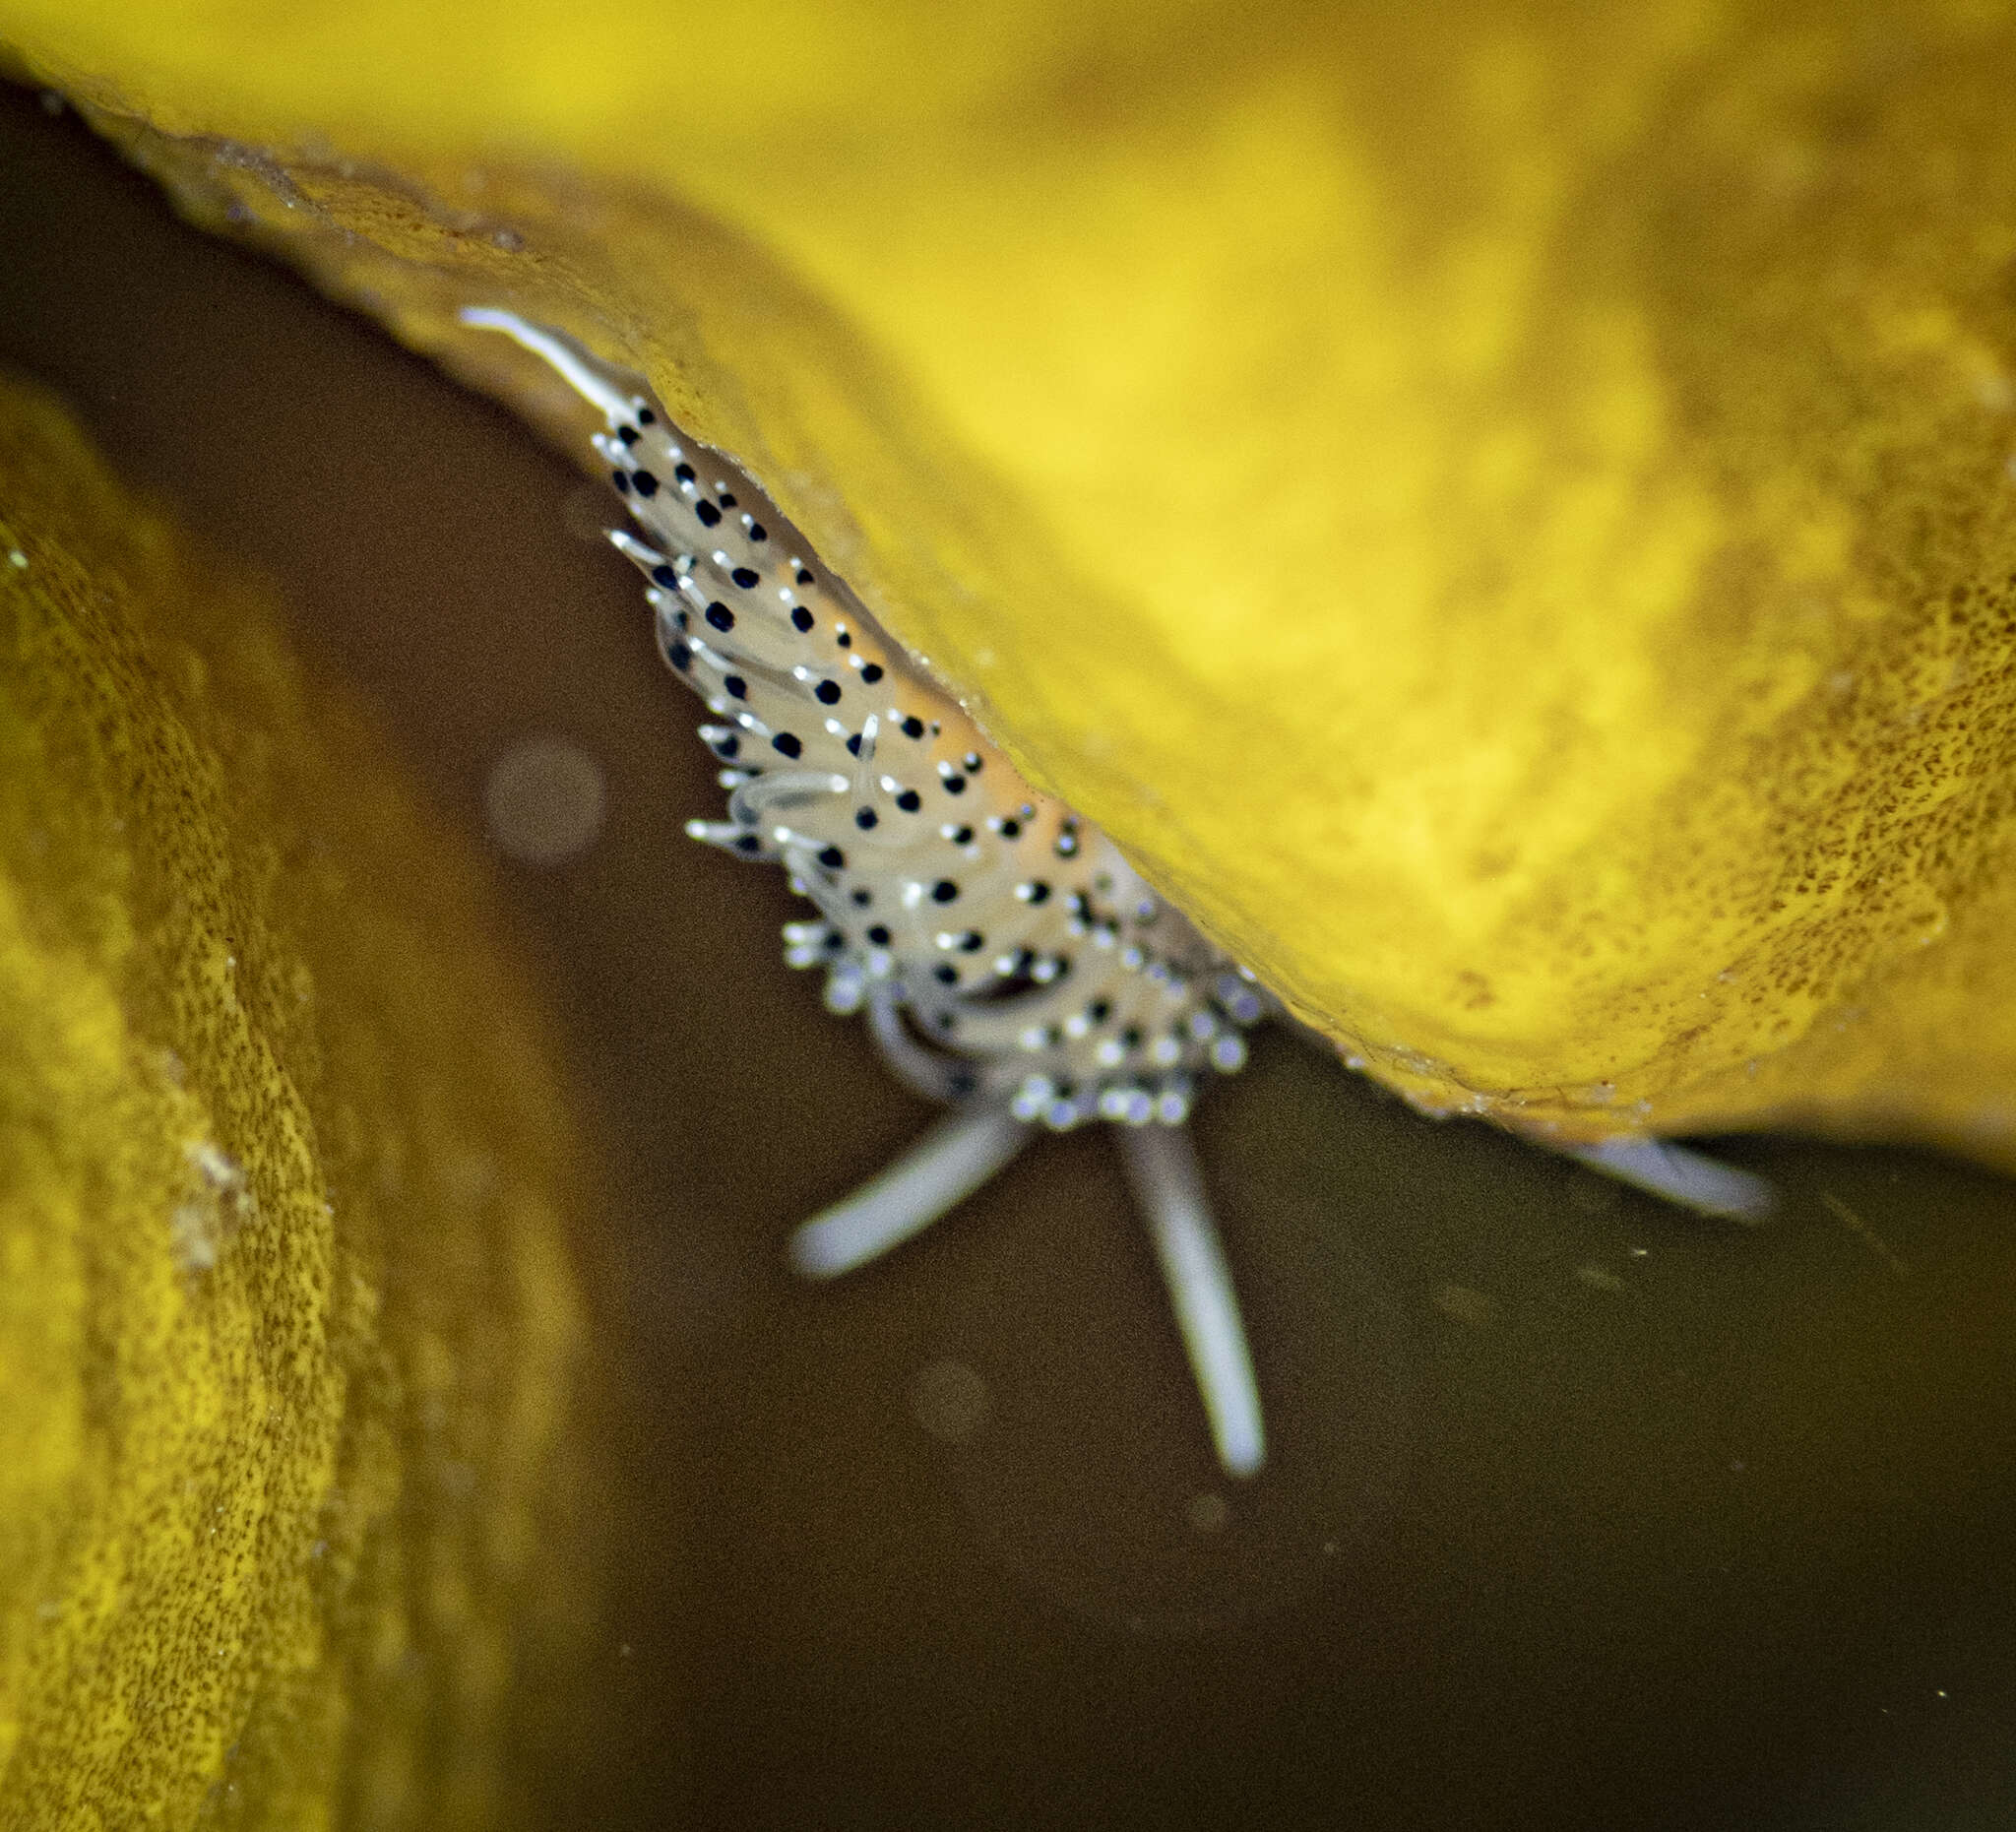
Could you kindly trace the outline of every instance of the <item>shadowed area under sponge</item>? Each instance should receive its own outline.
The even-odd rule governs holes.
[[[158,511],[122,490],[53,400],[0,375],[0,1822],[17,1832],[94,1823],[491,1826],[521,1818],[510,1753],[553,1719],[527,1704],[529,1674],[564,1695],[568,1639],[585,1612],[597,1508],[570,1452],[594,1391],[563,1227],[589,1203],[569,1096],[469,858],[412,804],[376,734],[290,661],[266,595],[209,564]]]

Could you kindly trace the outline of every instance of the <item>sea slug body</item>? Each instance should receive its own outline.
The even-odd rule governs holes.
[[[1036,1130],[1110,1121],[1164,1270],[1222,1465],[1232,1476],[1254,1475],[1266,1456],[1258,1387],[1239,1310],[1184,1124],[1201,1082],[1244,1063],[1242,1031],[1270,1009],[1258,987],[1151,888],[1101,831],[1027,785],[1008,760],[822,566],[746,473],[679,433],[644,393],[558,334],[497,308],[465,309],[464,324],[501,332],[549,364],[604,417],[594,443],[635,526],[609,537],[643,574],[662,655],[713,715],[700,735],[723,765],[726,819],[690,821],[689,834],[744,857],[779,862],[818,916],[785,927],[787,962],[825,970],[825,1004],[837,1014],[863,1013],[892,1071],[953,1113],[897,1166],[794,1233],[790,1259],[808,1277],[834,1277],[925,1228],[1003,1166]]]

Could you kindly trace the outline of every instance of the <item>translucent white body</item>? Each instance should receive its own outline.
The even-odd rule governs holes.
[[[1222,1466],[1250,1477],[1265,1460],[1259,1389],[1233,1288],[1183,1124],[1201,1079],[1238,1069],[1246,1053],[1239,1031],[1266,1011],[1255,985],[1152,890],[1101,831],[1032,790],[958,705],[926,678],[790,530],[751,477],[676,431],[644,393],[561,337],[500,309],[471,308],[463,322],[499,331],[543,359],[603,415],[595,443],[635,525],[610,538],[643,572],[662,653],[715,717],[700,732],[722,763],[727,818],[688,823],[694,838],[783,866],[819,917],[786,927],[788,962],[826,970],[825,1003],[837,1013],[864,1012],[887,1062],[907,1084],[955,1111],[897,1166],[794,1233],[789,1258],[803,1275],[828,1278],[860,1265],[926,1227],[998,1170],[1040,1126],[1063,1130],[1098,1118],[1117,1124],[1129,1142],[1123,1158],[1156,1245]]]

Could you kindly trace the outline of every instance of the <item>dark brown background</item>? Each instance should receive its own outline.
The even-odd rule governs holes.
[[[599,843],[562,867],[495,866],[598,1107],[619,1199],[579,1251],[625,1404],[598,1455],[620,1500],[618,1579],[597,1657],[611,1699],[597,1734],[538,1779],[554,1826],[2006,1826],[2016,1791],[2016,1191],[1967,1168],[1905,1153],[1745,1140],[1728,1148],[1786,1190],[1783,1219],[1757,1233],[1701,1225],[1478,1128],[1424,1124],[1288,1035],[1262,1039],[1250,1071],[1207,1101],[1198,1127],[1256,1342],[1275,1457],[1249,1489],[1217,1478],[1147,1249],[1098,1131],[1043,1145],[923,1242],[835,1290],[797,1288],[778,1260],[787,1227],[871,1172],[928,1120],[779,957],[783,884],[684,841],[681,822],[718,804],[688,694],[657,664],[632,575],[590,537],[608,506],[515,423],[277,271],[190,231],[67,114],[0,90],[0,358],[60,389],[128,475],[283,584],[305,651],[375,706],[437,804],[481,846],[485,771],[515,739],[544,733],[578,742],[605,771],[610,819]],[[918,1377],[948,1359],[978,1375],[991,1406],[970,1437],[947,1443],[919,1422]],[[1191,1524],[1208,1494],[1230,1504],[1220,1532]]]

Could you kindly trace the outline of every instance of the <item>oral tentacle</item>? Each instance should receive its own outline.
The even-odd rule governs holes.
[[[1258,1383],[1235,1293],[1189,1134],[1182,1128],[1143,1127],[1118,1132],[1122,1163],[1151,1234],[1221,1464],[1230,1476],[1248,1479],[1264,1464],[1266,1447]]]
[[[1002,1169],[1034,1136],[1034,1129],[997,1105],[958,1106],[898,1161],[857,1191],[803,1224],[791,1235],[788,1250],[788,1261],[802,1276],[826,1280],[855,1270],[923,1231]]]

